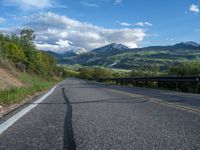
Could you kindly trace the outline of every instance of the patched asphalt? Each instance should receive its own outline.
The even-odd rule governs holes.
[[[196,150],[200,149],[200,94],[189,94],[169,91],[141,88],[126,87],[101,84],[92,81],[88,81],[77,79],[67,79],[59,84],[51,95],[36,107],[29,112],[4,132],[0,136],[0,150],[60,150],[64,149],[75,150],[73,149],[82,150],[153,150]],[[0,123],[2,123],[13,115],[19,111],[17,110],[1,119]],[[155,98],[163,101],[161,103],[157,103],[151,100]],[[170,103],[170,105],[165,105],[165,102]]]

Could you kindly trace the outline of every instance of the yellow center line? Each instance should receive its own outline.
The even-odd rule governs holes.
[[[127,92],[115,89],[105,89],[110,91],[112,92],[124,95],[128,95],[128,96],[136,98],[137,97],[142,97],[147,99],[151,102],[159,104],[173,108],[175,108],[179,110],[185,111],[193,113],[200,115],[200,109],[193,108],[188,106],[185,106],[168,102],[165,101],[161,99],[157,98],[149,97],[138,94],[132,93]]]

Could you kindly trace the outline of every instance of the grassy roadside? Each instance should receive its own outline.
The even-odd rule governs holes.
[[[19,102],[28,96],[31,96],[38,92],[40,92],[46,90],[54,85],[57,82],[52,80],[48,81],[42,78],[37,75],[31,75],[27,73],[21,73],[19,76],[20,80],[26,85],[23,87],[12,87],[12,88],[0,91],[0,105],[4,105],[2,106],[8,105]]]

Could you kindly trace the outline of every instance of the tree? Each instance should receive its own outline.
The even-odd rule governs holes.
[[[90,67],[92,68],[87,67],[89,68],[81,68],[80,71],[80,75],[79,73],[80,78],[87,79],[95,79],[109,77],[113,77],[112,72],[108,70],[101,68],[94,67],[96,68]]]
[[[23,62],[25,60],[25,56],[24,52],[20,46],[15,43],[9,43],[8,42],[7,47],[8,45],[6,53],[8,58],[12,59],[14,62],[20,62],[18,61]]]
[[[31,47],[34,48],[35,46],[34,47],[34,42],[33,42],[36,36],[34,33],[35,32],[31,29],[24,28],[26,29],[22,29],[20,33],[20,38],[24,49],[27,50]]]
[[[169,75],[183,76],[187,76],[200,75],[200,61],[189,61],[187,62],[183,62],[179,64],[176,66],[172,66],[169,71]]]

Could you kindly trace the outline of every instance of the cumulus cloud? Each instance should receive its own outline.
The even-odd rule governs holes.
[[[120,29],[109,29],[97,26],[86,22],[82,22],[69,18],[69,17],[56,14],[56,13],[49,12],[47,13],[43,13],[35,14],[29,17],[26,17],[25,22],[26,27],[32,28],[35,32],[37,36],[35,42],[38,48],[42,50],[51,50],[55,51],[60,52],[68,50],[75,50],[80,51],[90,50],[112,43],[120,43],[126,45],[131,48],[137,47],[143,40],[146,35],[145,30],[140,28],[131,29],[126,28]]]
[[[199,13],[199,7],[197,5],[193,4],[191,5],[190,6],[189,11],[196,13]]]
[[[5,5],[16,6],[20,8],[26,9],[30,9],[34,8],[38,9],[42,9],[54,6],[55,2],[54,4],[53,0],[3,0],[3,4]]]
[[[1,17],[0,18],[0,24],[2,24],[6,22],[6,19]]]
[[[149,22],[138,22],[134,24],[136,25],[135,26],[145,27],[148,26],[150,27],[154,25],[153,24]]]

